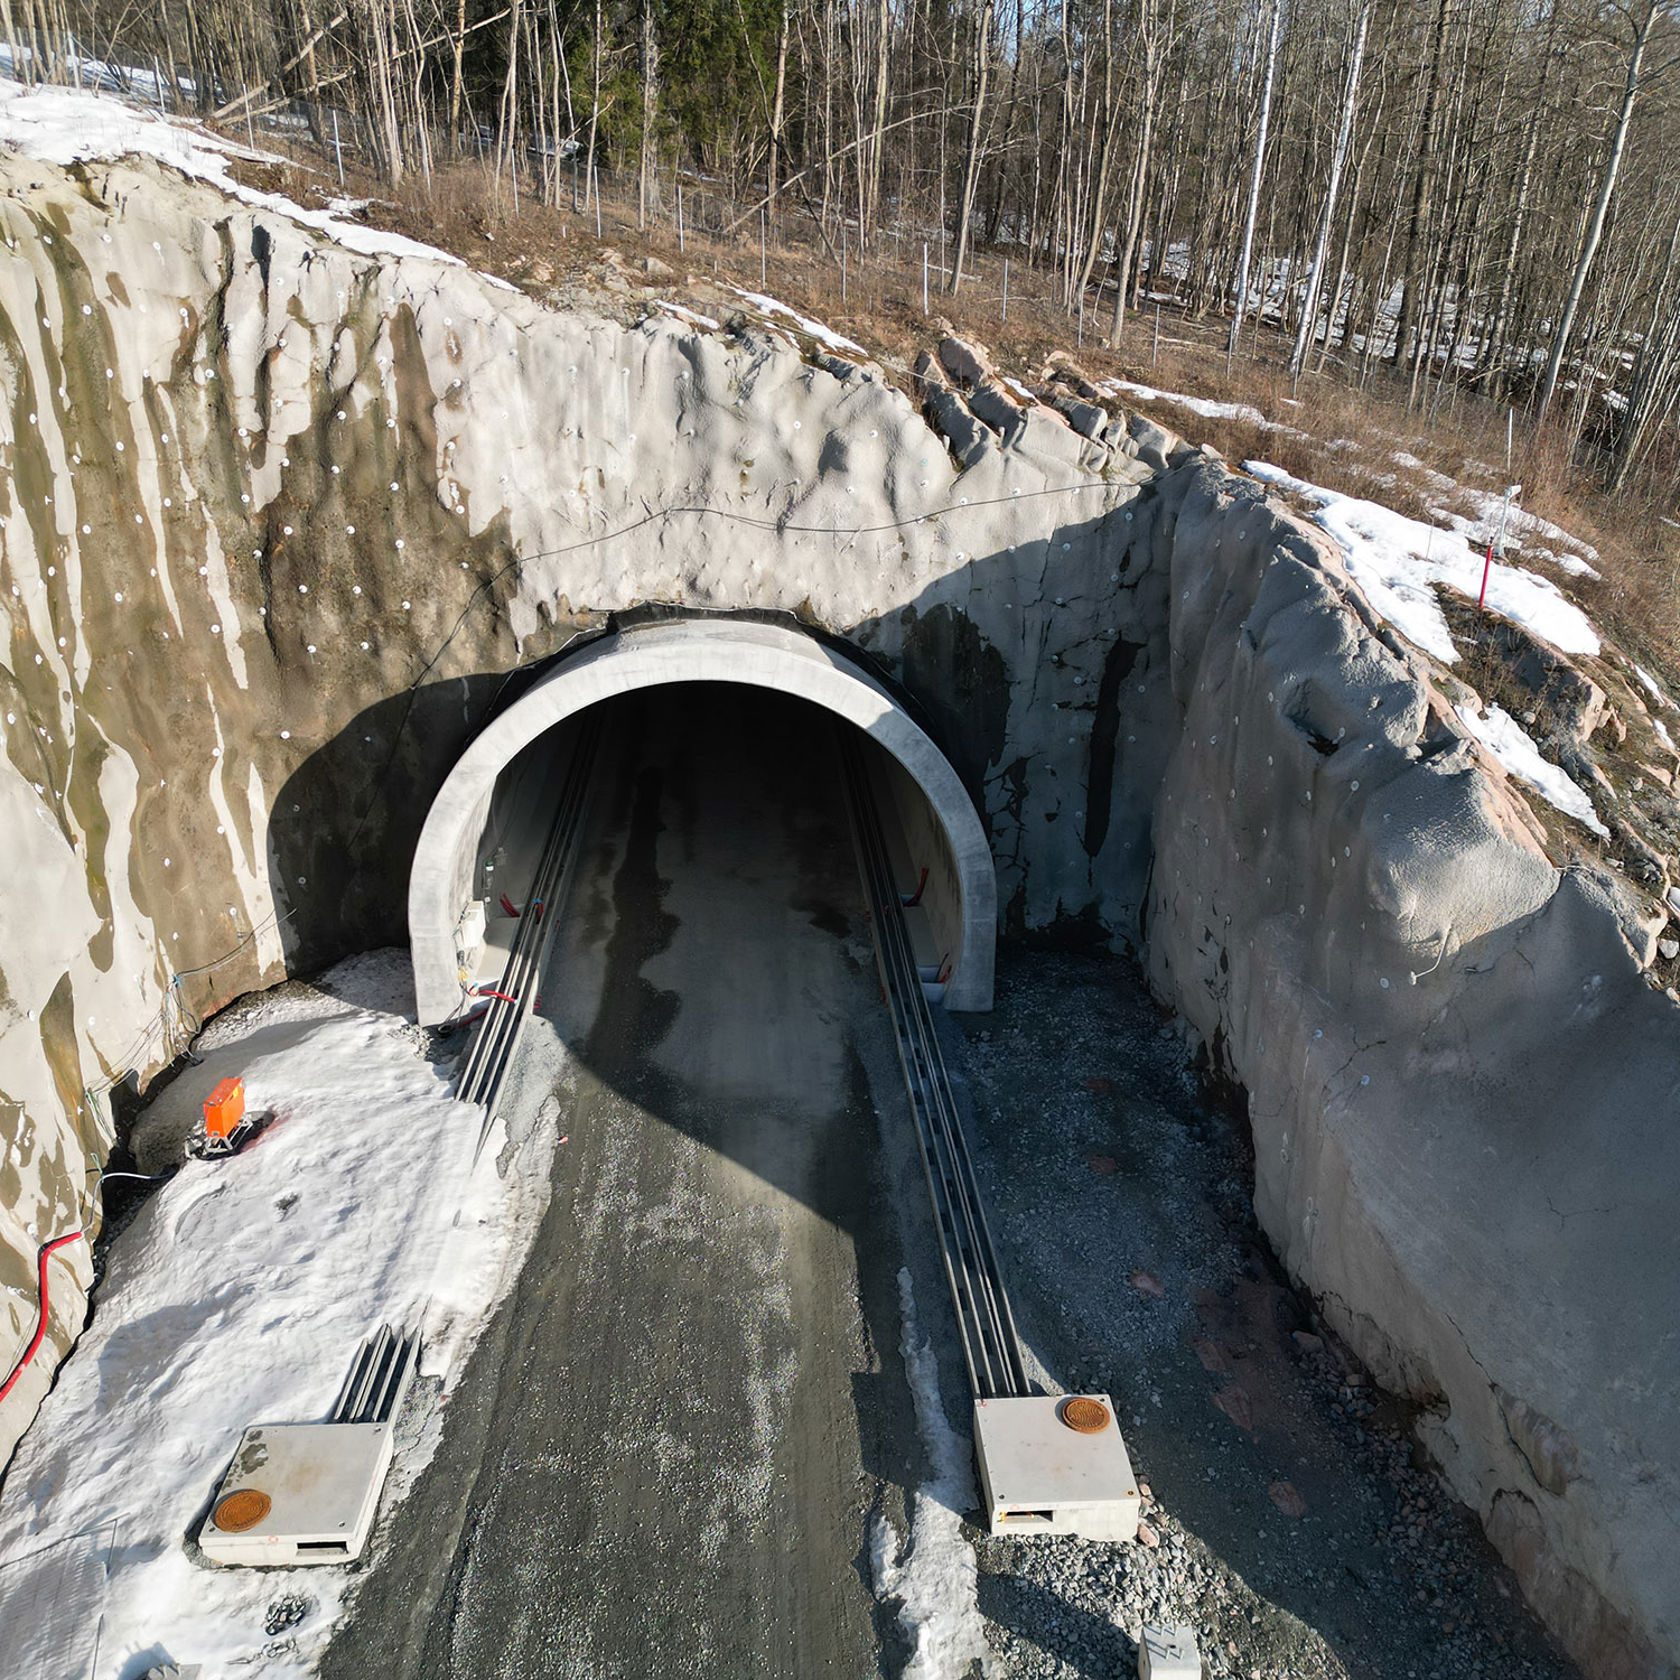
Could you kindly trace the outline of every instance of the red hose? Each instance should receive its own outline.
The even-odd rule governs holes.
[[[39,1287],[39,1306],[38,1321],[32,1340],[0,1390],[0,1402],[4,1401],[37,1351],[44,1337],[49,1319],[48,1260],[55,1250],[81,1238],[85,1234],[79,1230],[51,1241],[41,1247],[38,1263]]]

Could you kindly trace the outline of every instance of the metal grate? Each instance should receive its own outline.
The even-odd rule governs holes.
[[[106,1588],[108,1557],[116,1537],[113,1525],[94,1531],[72,1535],[0,1565],[0,1627],[4,1628],[5,1674],[13,1680],[80,1680],[95,1673]]]

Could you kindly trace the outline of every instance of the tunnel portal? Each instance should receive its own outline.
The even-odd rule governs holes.
[[[863,733],[875,747],[868,760],[880,795],[894,816],[902,884],[918,906],[932,976],[950,1010],[982,1011],[991,1008],[996,936],[996,884],[988,842],[970,796],[942,751],[887,689],[841,653],[797,630],[752,621],[679,619],[617,631],[558,664],[486,727],[457,762],[431,805],[414,857],[409,888],[409,927],[419,1019],[427,1025],[448,1021],[468,1010],[488,933],[503,912],[499,895],[517,881],[519,855],[529,834],[539,837],[546,821],[541,802],[562,778],[582,713],[638,691],[691,683],[730,683],[790,695]]]

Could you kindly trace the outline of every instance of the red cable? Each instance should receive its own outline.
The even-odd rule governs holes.
[[[38,1322],[32,1340],[0,1390],[0,1402],[4,1401],[37,1351],[44,1337],[49,1319],[49,1303],[47,1262],[55,1250],[81,1238],[85,1234],[79,1230],[48,1242],[41,1248],[38,1263],[39,1287],[39,1305]]]
[[[497,999],[515,1004],[520,1000],[501,991],[486,987],[476,989],[474,995],[481,997]]]

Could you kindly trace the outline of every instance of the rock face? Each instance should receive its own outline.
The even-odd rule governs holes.
[[[1612,882],[1584,868],[1553,869],[1525,804],[1467,747],[1415,656],[1374,625],[1333,559],[1286,528],[1255,496],[1200,469],[1205,491],[1188,493],[1172,531],[1172,681],[1184,722],[1158,798],[1147,934],[1150,972],[1250,1094],[1258,1214],[1285,1261],[1386,1385],[1427,1407],[1426,1440],[1457,1490],[1483,1517],[1544,1615],[1595,1673],[1666,1676],[1677,1644],[1680,1574],[1663,1530],[1676,1499],[1674,1349],[1680,1282],[1663,1233],[1676,1176],[1675,1093],[1680,1090],[1680,1042],[1673,1003],[1644,982]]]
[[[195,1021],[233,996],[344,952],[404,938],[405,868],[432,792],[512,680],[615,612],[644,603],[776,613],[845,634],[911,691],[988,820],[1009,926],[1135,927],[1148,865],[1148,809],[1171,702],[1160,681],[1123,706],[1143,748],[1122,756],[1118,677],[1165,647],[1162,583],[1150,570],[1160,504],[1153,472],[1127,448],[1081,439],[1047,411],[1010,400],[1007,443],[952,392],[947,436],[877,370],[800,350],[764,328],[712,336],[656,314],[637,327],[552,311],[455,263],[359,255],[288,219],[141,161],[62,168],[0,160],[3,498],[0,595],[9,633],[2,819],[18,865],[0,884],[0,1287],[0,1336],[22,1347],[33,1323],[37,1243],[96,1219],[91,1186],[112,1137],[110,1082],[143,1080],[183,1049]],[[0,1412],[0,1449],[21,1428],[51,1373],[44,1353]],[[83,1310],[72,1289],[55,1289],[49,1351],[62,1351]],[[86,1283],[86,1247],[63,1251]]]
[[[999,384],[982,352],[949,343],[917,368],[919,408],[881,373],[750,323],[705,333],[658,314],[633,327],[551,311],[456,264],[354,254],[293,222],[140,162],[62,170],[6,159],[0,253],[1,603],[9,629],[0,823],[15,862],[0,886],[0,1348],[21,1347],[33,1325],[36,1245],[96,1220],[92,1172],[111,1144],[110,1082],[144,1080],[182,1048],[193,1021],[238,993],[402,933],[406,866],[432,792],[497,703],[576,634],[638,604],[784,614],[863,648],[912,698],[976,800],[998,865],[1002,925],[1140,947],[1156,984],[1251,1095],[1259,1212],[1281,1255],[1384,1381],[1431,1407],[1430,1444],[1559,1630],[1608,1674],[1658,1674],[1680,1646],[1680,1574],[1666,1514],[1680,1496],[1671,1336],[1680,1301],[1669,1239],[1680,1011],[1645,984],[1624,930],[1639,919],[1610,877],[1549,862],[1542,825],[1462,730],[1420,659],[1374,622],[1323,539],[1155,424],[1102,410],[1064,377],[1047,406]],[[24,1426],[84,1310],[64,1271],[45,1349],[0,1412],[0,1453]],[[86,1245],[64,1251],[85,1286]]]

